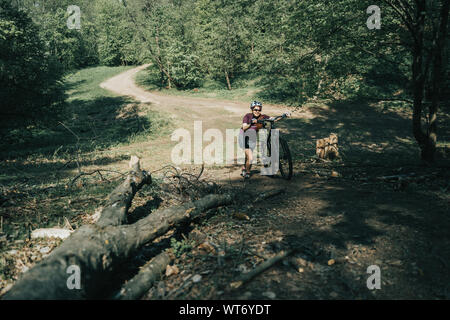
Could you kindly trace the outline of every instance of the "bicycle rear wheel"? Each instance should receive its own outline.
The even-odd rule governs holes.
[[[283,139],[279,138],[280,145],[279,152],[279,169],[281,174],[284,179],[289,180],[292,178],[293,172],[293,167],[291,155],[287,142]]]

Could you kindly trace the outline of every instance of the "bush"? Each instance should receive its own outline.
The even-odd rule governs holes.
[[[202,81],[203,77],[202,73],[198,65],[198,57],[194,55],[190,54],[186,54],[182,52],[177,52],[172,54],[169,58],[172,62],[171,69],[170,68],[171,76],[179,89],[188,89],[200,86]]]

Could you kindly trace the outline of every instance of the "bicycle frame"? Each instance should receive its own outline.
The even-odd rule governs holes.
[[[271,155],[271,130],[274,129],[275,129],[275,122],[288,116],[287,115],[286,112],[284,115],[278,116],[273,119],[266,119],[256,121],[263,124],[265,129],[266,122],[267,123],[270,123],[270,127],[268,130],[269,134],[268,132],[267,142],[268,154],[269,158]]]

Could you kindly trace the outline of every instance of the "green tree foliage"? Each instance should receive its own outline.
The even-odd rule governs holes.
[[[37,32],[44,41],[44,48],[35,52],[45,54],[49,62],[53,57],[67,70],[97,63],[114,65],[152,62],[151,78],[162,87],[175,87],[182,89],[201,86],[204,79],[209,77],[222,82],[224,88],[232,89],[239,83],[234,81],[244,74],[259,78],[263,90],[259,95],[266,100],[301,105],[311,99],[325,98],[342,99],[397,99],[405,101],[414,100],[414,134],[423,151],[423,158],[432,159],[436,142],[436,115],[441,100],[449,97],[448,84],[448,0],[381,0],[377,3],[357,0],[156,0],[77,0],[82,13],[82,30],[70,30],[66,28],[67,6],[73,4],[71,0],[12,0],[13,3],[27,11],[37,25]],[[381,9],[381,28],[369,29],[366,23],[370,15],[366,10],[373,3]],[[4,32],[14,32],[4,24]]]
[[[73,29],[69,29],[66,24],[67,20],[69,16],[66,10],[59,8],[54,12],[46,12],[39,15],[39,21],[41,36],[46,44],[49,54],[57,58],[63,66],[65,70],[71,70],[95,64],[97,61],[96,56],[98,54],[90,49],[97,44],[93,41],[93,36],[95,32],[93,29],[93,25],[86,21],[83,24],[83,28],[79,30]]]
[[[63,66],[65,71],[69,71],[96,64],[98,63],[97,37],[95,27],[92,2],[81,0],[76,2],[81,9],[81,29],[69,29],[67,25],[69,14],[67,11],[68,6],[73,4],[73,1],[67,0],[22,0],[17,2],[17,7],[26,12],[27,12],[39,29],[40,36],[46,46],[46,53],[55,57]]]
[[[250,61],[251,49],[252,42],[250,24],[252,20],[249,14],[251,2],[241,0],[237,1],[199,0],[196,4],[195,10],[196,24],[196,40],[198,49],[201,52],[202,62],[207,71],[214,77],[220,79],[224,79],[228,89],[232,89],[231,85],[233,77],[237,74],[247,72]]]
[[[257,1],[257,16],[263,27],[259,40],[266,45],[258,47],[263,77],[264,92],[267,98],[294,104],[301,104],[308,100],[317,96],[338,98],[364,98],[414,99],[413,126],[413,133],[422,151],[422,159],[433,162],[436,145],[436,123],[438,106],[447,93],[443,90],[448,82],[448,65],[447,44],[449,2],[445,0],[440,1],[424,0],[413,1],[403,0],[384,0],[379,4],[382,13],[381,28],[369,29],[366,24],[368,3],[354,0],[326,1],[328,0],[294,1]],[[263,17],[269,17],[268,22],[264,23]]]
[[[2,120],[16,119],[20,125],[54,116],[62,106],[63,92],[60,80],[63,74],[63,69],[60,63],[52,56],[46,53],[46,48],[39,36],[39,29],[25,12],[12,7],[8,0],[0,0],[0,95]]]
[[[404,84],[408,70],[405,60],[404,50],[389,50],[389,60],[385,56],[385,52],[380,49],[380,40],[385,39],[381,43],[392,41],[391,28],[387,28],[389,17],[383,18],[383,30],[369,30],[365,24],[368,17],[366,13],[367,3],[352,0],[338,1],[310,0],[312,1],[286,1],[263,3],[257,8],[263,29],[260,45],[258,49],[260,64],[264,75],[263,84],[266,88],[266,94],[268,98],[295,104],[302,104],[307,100],[318,96],[339,98],[375,94],[370,91],[378,88],[389,89],[391,94]],[[386,80],[391,84],[388,88]],[[261,18],[266,17],[267,23]]]
[[[128,13],[139,35],[140,47],[142,52],[145,52],[144,60],[153,62],[153,67],[152,74],[158,78],[157,82],[162,86],[175,87],[183,89],[198,86],[202,80],[204,73],[201,68],[200,62],[201,58],[197,54],[194,37],[192,7],[195,1],[191,0],[184,1],[174,0],[160,1],[146,0],[139,0],[126,5]]]
[[[126,14],[125,8],[120,1],[103,0],[95,1],[95,20],[97,35],[97,40],[99,59],[101,64],[113,66],[114,65],[121,65],[132,64],[136,62],[136,57],[137,53],[135,49],[135,44],[133,40],[134,36],[134,32],[131,24]]]

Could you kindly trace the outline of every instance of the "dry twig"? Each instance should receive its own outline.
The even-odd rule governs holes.
[[[257,267],[251,271],[242,275],[241,276],[237,281],[231,283],[230,286],[233,289],[238,289],[244,284],[271,267],[283,259],[291,255],[294,251],[295,250],[288,250],[286,251],[282,251],[281,253],[274,257],[264,262]]]

